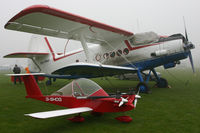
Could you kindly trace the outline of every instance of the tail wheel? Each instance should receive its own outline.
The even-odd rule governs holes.
[[[160,80],[156,83],[158,84],[156,84],[158,88],[167,88],[168,87],[168,83],[166,79],[162,78],[160,78]]]
[[[139,82],[141,83],[137,83],[139,84],[137,85],[135,90],[135,94],[139,94],[139,92],[146,93],[150,93],[150,92],[149,88],[146,83],[142,82]]]

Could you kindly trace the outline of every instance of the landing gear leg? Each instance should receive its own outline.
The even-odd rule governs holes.
[[[146,93],[150,93],[150,91],[146,83],[145,83],[143,78],[139,69],[138,68],[137,74],[140,81],[140,84],[139,82],[136,88],[135,93],[138,94],[138,92]],[[148,82],[149,77],[147,80]]]
[[[166,79],[162,78],[159,77],[156,72],[155,69],[152,69],[152,71],[154,75],[156,78],[157,82],[156,86],[159,88],[167,88],[168,87],[168,83]]]
[[[79,122],[80,123],[85,121],[84,116],[83,118],[80,114],[71,118],[69,118],[67,119],[73,122]]]
[[[46,84],[47,86],[52,85],[52,82],[50,77],[49,80],[46,81]]]

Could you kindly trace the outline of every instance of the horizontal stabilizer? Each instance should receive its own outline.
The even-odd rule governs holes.
[[[46,56],[50,54],[48,53],[44,53],[30,52],[19,52],[17,53],[12,53],[4,56],[4,58],[30,58],[37,57]]]
[[[53,74],[63,75],[67,75],[78,76],[87,78],[98,77],[110,76],[122,74],[127,73],[135,73],[137,72],[137,68],[124,67],[120,66],[107,65],[95,64],[89,63],[85,63],[81,62],[83,63],[77,63],[71,64],[63,68],[59,69],[52,73]]]
[[[35,75],[45,75],[45,73],[24,73],[22,74],[6,74],[6,76],[22,76]]]
[[[93,109],[86,107],[81,107],[79,108],[65,109],[61,110],[49,111],[45,112],[41,112],[29,114],[25,114],[25,116],[30,116],[36,118],[43,119],[55,117],[67,115],[81,113],[86,112],[94,110]]]

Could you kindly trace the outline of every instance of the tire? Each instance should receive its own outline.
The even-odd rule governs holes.
[[[158,88],[167,88],[168,87],[168,83],[166,79],[162,78],[160,78],[160,80],[156,83],[158,84],[156,84]]]
[[[139,91],[143,93],[148,93],[146,94],[150,93],[149,87],[148,87],[146,83],[142,82],[139,82],[141,83],[137,83],[139,84],[137,85],[135,90],[135,94],[138,94]]]

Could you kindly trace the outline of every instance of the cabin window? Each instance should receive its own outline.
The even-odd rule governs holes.
[[[81,79],[74,80],[70,83],[65,86],[52,94],[52,95],[56,95],[71,96],[77,97],[82,96],[89,96],[93,94],[99,90],[102,89],[98,84],[91,80],[83,78],[79,78]]]

